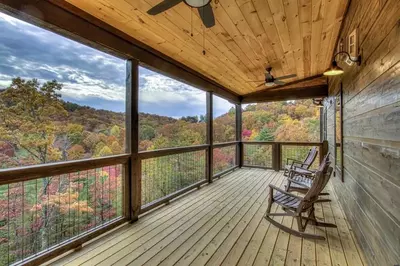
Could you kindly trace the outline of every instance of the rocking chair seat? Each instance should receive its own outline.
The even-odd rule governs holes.
[[[297,175],[291,178],[292,181],[290,185],[293,188],[303,189],[307,189],[311,188],[313,180],[313,179],[306,177]]]
[[[275,203],[285,208],[296,209],[299,205],[301,201],[301,198],[286,194],[282,193],[278,191],[273,197]]]

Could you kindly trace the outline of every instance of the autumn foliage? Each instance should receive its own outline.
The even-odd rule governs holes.
[[[0,168],[8,168],[98,157],[125,153],[125,114],[96,109],[63,101],[60,92],[64,86],[55,80],[41,84],[36,80],[26,80],[15,78],[9,87],[0,92]],[[13,263],[71,238],[122,215],[122,165],[117,165],[56,176],[51,176],[29,181],[0,186],[0,265]],[[310,101],[256,104],[246,106],[243,111],[242,140],[273,141],[319,141],[319,112]],[[142,164],[142,203],[146,204],[205,179],[206,151],[197,151],[144,160]],[[179,119],[151,114],[140,113],[139,125],[140,151],[205,144],[206,140],[206,120],[204,116],[187,116]],[[214,139],[215,143],[236,141],[235,109],[233,107],[224,114],[214,118]],[[214,149],[214,174],[236,165],[236,145]],[[251,152],[249,160],[266,162],[268,150],[266,147]]]

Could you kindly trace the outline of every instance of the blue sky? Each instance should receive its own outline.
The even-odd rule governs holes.
[[[124,112],[125,108],[125,61],[37,27],[0,13],[0,88],[6,88],[14,77],[21,77],[25,79],[35,78],[42,82],[55,79],[64,85],[61,93],[64,100],[101,109]],[[181,116],[205,114],[206,97],[204,92],[187,85],[141,67],[139,75],[140,81],[140,111],[150,113],[179,118]],[[228,111],[231,105],[226,101],[216,97],[215,102],[215,115],[218,116]]]

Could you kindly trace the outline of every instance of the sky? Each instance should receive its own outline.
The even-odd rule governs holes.
[[[11,79],[17,77],[28,79],[36,78],[42,83],[54,79],[63,84],[63,88],[61,91],[62,99],[82,105],[86,105],[98,109],[104,109],[119,112],[125,112],[125,61],[35,26],[29,24],[4,14],[0,12],[0,88],[6,88],[11,83]],[[178,118],[185,116],[201,115],[206,113],[206,93],[190,86],[141,67],[139,73],[139,111],[143,112]],[[214,116],[218,116],[228,111],[232,105],[223,99],[216,97],[214,101]]]

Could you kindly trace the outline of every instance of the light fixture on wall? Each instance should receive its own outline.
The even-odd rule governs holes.
[[[344,51],[339,51],[341,52],[336,53],[330,67],[323,73],[326,76],[333,76],[340,75],[344,73],[344,70],[340,67],[339,67],[337,63],[336,58],[339,54],[346,54],[348,58],[351,62],[357,63],[358,66],[361,65],[361,55],[359,55],[354,59],[348,52]]]

